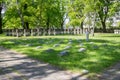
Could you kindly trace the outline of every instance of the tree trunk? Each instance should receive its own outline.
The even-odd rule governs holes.
[[[2,28],[2,7],[0,7],[0,34],[2,34],[3,33]]]
[[[60,25],[61,27],[62,30],[63,28],[64,21],[62,21]]]
[[[22,24],[23,29],[25,29],[24,22],[23,15],[21,10],[18,6],[19,3],[18,0],[15,1],[17,1],[17,5],[18,13],[20,17],[21,21],[21,26]]]
[[[108,8],[106,13],[105,11],[105,14],[104,16],[100,14],[102,13],[100,12],[98,12],[100,20],[101,20],[102,27],[103,29],[103,33],[104,33],[108,32],[106,30],[106,20],[108,12]],[[102,12],[103,14],[104,12],[104,11]],[[103,8],[102,9],[103,11]]]
[[[102,23],[103,31],[104,33],[108,32],[106,30],[106,26],[105,21],[100,22]]]
[[[25,29],[29,29],[29,22],[27,21],[25,21],[25,25],[24,23]],[[24,4],[24,11],[26,11],[28,7],[28,5],[26,4]],[[26,14],[26,16],[27,16],[27,15]]]
[[[29,23],[27,22],[25,22],[25,29],[29,29]]]
[[[50,21],[49,16],[48,16],[46,24],[47,28],[48,30],[50,26]]]
[[[81,30],[82,28],[81,32],[82,31],[81,33],[83,34],[83,22],[81,22],[80,26],[81,24]]]
[[[49,16],[48,17],[46,23],[47,34],[49,31],[50,27],[50,23]]]
[[[96,18],[96,13],[94,13],[94,20],[92,26],[93,24],[92,36],[94,36],[94,31]]]

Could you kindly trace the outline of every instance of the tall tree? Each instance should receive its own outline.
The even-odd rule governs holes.
[[[100,21],[102,25],[103,31],[104,32],[106,32],[106,20],[111,16],[113,16],[113,13],[114,15],[117,10],[118,9],[120,8],[118,8],[120,3],[119,4],[119,0],[94,0],[88,1],[90,0],[84,0],[84,6],[85,4],[84,12],[85,14],[89,13],[93,13],[89,16],[93,16],[94,20],[91,21],[95,21],[95,15],[97,19],[98,18]]]
[[[0,2],[0,34],[2,34],[3,33],[2,28],[2,12],[4,4],[2,0]]]
[[[31,5],[32,7],[31,3],[32,5],[32,0],[16,0],[17,4],[18,13],[21,19],[22,25],[24,29],[29,29],[29,23],[30,25],[29,20],[30,18],[28,17],[31,17],[31,14],[29,10],[28,10]]]
[[[99,16],[99,18],[101,22],[103,28],[103,32],[106,32],[106,22],[107,18],[111,16],[111,14],[115,14],[115,12],[116,12],[118,8],[120,3],[119,0],[113,0],[115,1],[111,0],[99,0],[96,6],[96,7],[98,10],[98,12],[97,12]]]
[[[96,6],[98,2],[97,0],[93,0],[89,1],[90,0],[84,0],[84,6],[85,4],[84,9],[83,11],[85,15],[84,16],[90,19],[88,20],[89,22],[89,26],[93,27],[92,28],[92,36],[94,36],[94,33],[95,23],[97,16],[97,12],[98,8],[97,10]],[[94,4],[93,5],[93,3],[94,3]]]
[[[2,30],[3,26],[3,18],[5,10],[5,6],[8,4],[6,3],[10,0],[0,0],[0,34],[4,33],[3,32]]]
[[[2,10],[3,6],[2,8],[2,2],[0,2],[0,35],[2,32]]]
[[[83,11],[84,7],[83,0],[70,0],[68,6],[69,10],[68,8],[68,13],[70,20],[69,24],[74,27],[76,26],[80,26],[81,28],[82,29],[83,29],[83,25],[84,15]]]
[[[8,22],[7,20],[6,25],[7,25],[11,26],[8,28],[18,28],[29,29],[30,26],[33,26],[34,22],[34,17],[32,15],[35,9],[33,8],[33,4],[32,0],[31,1],[29,0],[11,0],[10,4],[9,5],[8,7],[7,5],[7,9],[5,14],[5,18],[3,18],[10,21]],[[15,24],[12,24],[13,23]]]
[[[61,0],[38,0],[34,1],[34,3],[35,6],[33,7],[36,7],[35,14],[32,15],[36,18],[35,22],[39,25],[37,26],[41,26],[45,28],[60,27],[62,27],[64,23],[65,19],[64,17],[66,12],[65,11],[65,2],[67,1]]]

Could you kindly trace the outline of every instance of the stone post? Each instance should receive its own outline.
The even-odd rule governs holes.
[[[89,41],[89,32],[90,31],[86,30],[86,41]]]
[[[16,37],[19,37],[19,31],[20,30],[16,29]]]
[[[56,34],[55,28],[53,32],[54,34],[55,36]]]
[[[26,37],[26,29],[24,29],[24,37]]]

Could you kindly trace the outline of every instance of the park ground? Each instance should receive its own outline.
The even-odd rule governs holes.
[[[100,77],[101,76],[110,78],[108,80],[113,80],[113,77],[109,77],[112,75],[112,76],[114,75],[115,80],[119,79],[117,75],[119,75],[120,71],[119,63],[120,59],[120,35],[118,34],[95,34],[95,36],[93,38],[90,34],[90,39],[87,43],[84,35],[69,35],[49,36],[31,37],[21,37],[17,38],[13,37],[6,37],[3,35],[1,35],[0,41],[0,45],[5,48],[18,52],[24,54],[33,59],[36,60],[51,64],[51,65],[63,70],[69,70],[70,72],[77,73],[87,73],[87,74],[91,79],[95,78],[96,80],[96,76]],[[67,49],[68,53],[67,55],[61,56],[59,55],[61,51],[63,51],[66,46],[67,48],[67,46],[71,47]],[[81,52],[79,52],[79,50],[80,48],[84,48],[85,50]],[[55,46],[55,44],[59,44],[59,46]],[[52,51],[48,51],[48,49],[50,50]],[[104,80],[106,80],[106,79],[102,79]],[[115,65],[116,64],[118,65]]]

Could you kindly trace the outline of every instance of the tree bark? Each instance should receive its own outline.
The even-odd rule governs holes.
[[[27,22],[25,22],[25,29],[29,29],[29,23]]]
[[[106,30],[106,26],[105,21],[101,21],[103,29],[103,33],[104,33],[108,32]]]
[[[2,34],[3,33],[2,28],[2,7],[0,3],[0,34]]]
[[[25,29],[29,29],[29,22],[27,21],[25,21],[25,25],[24,23]],[[26,11],[28,7],[28,5],[26,4],[24,4],[24,11]]]
[[[106,18],[104,18],[104,21],[101,15],[99,14],[100,19],[101,21],[103,32],[104,33],[108,32],[106,30]]]
[[[94,32],[96,19],[96,13],[94,13],[94,18],[93,25],[92,36],[94,36]]]
[[[80,27],[81,25],[81,30],[82,32],[81,33],[83,34],[83,22],[81,22]]]
[[[64,21],[61,21],[61,25],[60,23],[61,29],[63,29],[63,27]]]
[[[48,30],[50,26],[50,21],[49,16],[48,16],[46,24],[47,28]]]
[[[99,17],[102,25],[103,33],[106,33],[107,31],[106,31],[106,18],[107,18],[107,14],[108,14],[108,9],[107,9],[107,11],[106,11],[104,16],[101,13],[100,11],[98,13],[99,14]],[[102,12],[103,8],[101,9]],[[103,11],[102,13],[104,13]],[[108,7],[107,7],[108,8]]]

